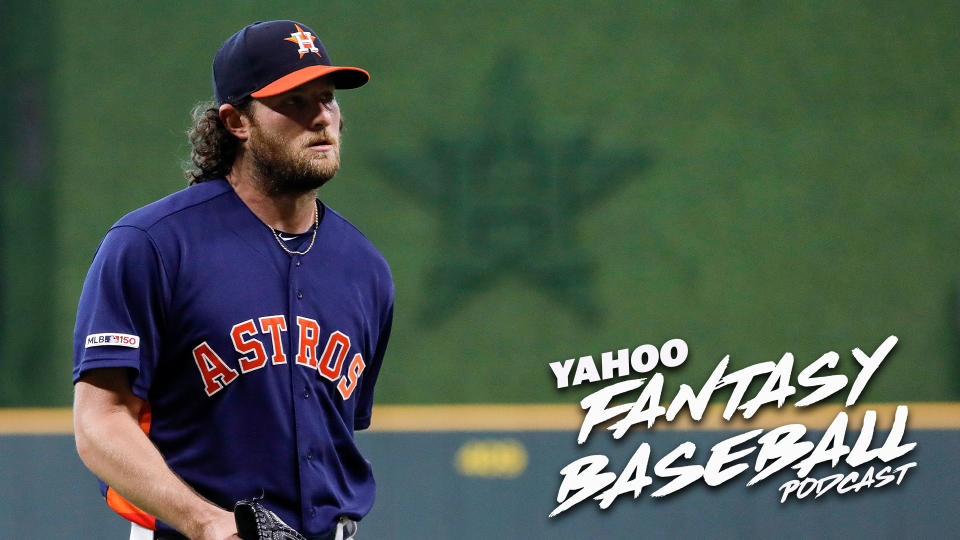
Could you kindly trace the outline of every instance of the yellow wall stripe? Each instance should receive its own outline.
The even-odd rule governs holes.
[[[71,408],[18,408],[16,409],[0,409],[0,434],[67,434],[73,432],[72,413]]]
[[[439,405],[375,407],[371,429],[378,431],[510,431],[579,430],[585,413],[577,404],[551,405]],[[839,404],[827,404],[806,408],[785,407],[781,409],[761,409],[751,420],[744,420],[736,415],[728,422],[722,419],[724,403],[710,404],[701,422],[694,422],[688,415],[682,414],[668,424],[661,417],[653,427],[658,430],[718,430],[771,429],[785,424],[800,423],[812,430],[826,429],[841,410],[847,412],[849,429],[860,429],[865,410],[877,410],[877,430],[891,427],[897,405],[907,405],[909,409],[908,429],[960,429],[960,403],[913,402],[909,403],[883,403],[858,405],[848,409]]]
[[[580,429],[584,411],[576,404],[517,405],[499,404],[478,405],[384,405],[375,407],[371,432],[494,431],[575,431]],[[865,410],[877,410],[877,429],[890,428],[896,407],[901,404],[909,406],[908,429],[960,429],[960,402],[867,403],[846,409],[840,404],[825,404],[803,409],[792,407],[762,409],[748,422],[736,416],[729,423],[722,419],[723,403],[711,404],[700,423],[683,414],[673,422],[665,423],[661,418],[653,428],[659,430],[724,430],[769,429],[786,424],[799,423],[812,430],[824,430],[842,410],[848,413],[850,429],[859,429]],[[72,434],[72,413],[70,408],[19,408],[15,409],[0,409],[0,434]]]

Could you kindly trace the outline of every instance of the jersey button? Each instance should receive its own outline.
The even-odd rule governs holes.
[[[302,291],[298,289],[297,292],[297,297],[298,299],[302,299],[303,297]]]
[[[308,399],[310,395],[309,391],[308,390],[304,390],[303,397],[306,399]]]
[[[295,264],[298,268],[301,264],[301,260],[299,259],[297,259]]]

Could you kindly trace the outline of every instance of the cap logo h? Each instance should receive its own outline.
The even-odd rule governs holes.
[[[284,40],[296,43],[300,46],[298,50],[301,59],[307,52],[312,52],[320,56],[318,48],[314,44],[315,37],[309,32],[305,32],[299,25],[295,25],[297,29],[297,32],[291,33],[290,37],[284,38]]]

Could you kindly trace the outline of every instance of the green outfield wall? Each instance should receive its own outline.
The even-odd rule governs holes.
[[[61,0],[39,3],[3,2],[4,86],[3,168],[0,225],[0,406],[63,405],[70,403],[71,338],[76,304],[85,273],[104,231],[125,213],[184,186],[181,165],[189,150],[184,134],[193,104],[212,97],[210,63],[221,41],[254,19],[295,18],[313,26],[337,63],[362,66],[373,74],[367,87],[337,94],[346,120],[342,170],[319,196],[364,231],[390,261],[396,285],[396,322],[377,394],[380,403],[574,402],[576,392],[557,392],[547,363],[683,337],[692,351],[683,368],[667,374],[667,385],[699,384],[727,353],[733,367],[777,360],[789,350],[803,366],[829,350],[840,353],[839,371],[855,374],[851,349],[873,350],[889,335],[899,336],[897,348],[863,394],[866,401],[960,400],[960,346],[957,291],[960,272],[960,4],[945,1],[679,2],[385,2],[138,2]]]
[[[527,539],[732,538],[948,538],[960,525],[956,507],[957,468],[953,466],[960,433],[956,430],[918,430],[907,436],[918,445],[909,458],[918,463],[899,484],[838,494],[835,487],[824,495],[780,503],[778,488],[785,478],[781,474],[755,486],[745,487],[749,472],[715,489],[699,483],[665,499],[650,498],[650,491],[665,484],[658,479],[634,500],[631,494],[622,495],[603,511],[591,500],[552,519],[547,517],[556,504],[560,467],[589,452],[604,452],[618,467],[625,464],[641,440],[653,445],[656,458],[683,441],[691,441],[703,450],[735,433],[720,431],[696,432],[672,431],[638,436],[621,445],[602,439],[578,449],[569,432],[475,432],[365,433],[357,437],[377,476],[378,496],[372,512],[360,523],[360,537],[399,540],[426,538],[476,540],[492,538]],[[107,507],[99,493],[96,479],[81,466],[68,435],[1,435],[0,444],[0,494],[5,503],[0,511],[5,538],[82,539],[128,538],[129,524]],[[522,468],[484,467],[465,475],[458,457],[471,446],[496,453],[498,448],[514,448],[527,458]],[[833,471],[816,469],[815,478],[821,478]],[[488,463],[498,463],[494,454]]]

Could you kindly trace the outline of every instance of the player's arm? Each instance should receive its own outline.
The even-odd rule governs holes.
[[[139,414],[144,401],[132,393],[128,371],[124,368],[93,369],[83,374],[75,386],[74,413],[74,428],[78,453],[85,464],[91,471],[132,504],[197,540],[215,540],[238,539],[233,514],[212,504],[194,491],[168,467],[160,453],[139,426]]]

